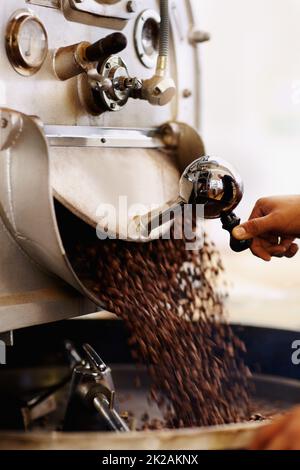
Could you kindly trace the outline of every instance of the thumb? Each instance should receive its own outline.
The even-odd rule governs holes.
[[[245,223],[234,228],[233,235],[236,239],[241,240],[248,240],[255,237],[263,234],[272,230],[272,217],[268,216],[257,218],[252,219]]]

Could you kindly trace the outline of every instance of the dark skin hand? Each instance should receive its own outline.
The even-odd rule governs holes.
[[[258,200],[250,216],[249,221],[235,228],[232,235],[239,240],[244,240],[253,239],[251,250],[254,255],[266,261],[270,261],[274,257],[282,257],[291,258],[295,256],[299,248],[295,241],[300,235],[300,196],[285,196],[281,197],[271,197]]]
[[[300,450],[300,407],[296,407],[288,413],[277,419],[272,424],[263,427],[259,430],[250,446],[250,450]]]

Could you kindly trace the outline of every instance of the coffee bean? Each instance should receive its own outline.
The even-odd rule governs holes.
[[[129,332],[129,344],[133,357],[137,362],[146,364],[152,384],[150,396],[163,411],[164,421],[144,419],[143,429],[154,429],[213,425],[244,421],[250,418],[248,391],[249,372],[243,361],[244,345],[235,335],[226,321],[224,285],[220,288],[223,267],[215,246],[206,237],[203,249],[199,251],[189,251],[185,249],[185,240],[159,240],[144,244],[133,243],[117,240],[98,241],[98,239],[73,243],[68,254],[79,277],[109,310],[116,313],[124,322]]]

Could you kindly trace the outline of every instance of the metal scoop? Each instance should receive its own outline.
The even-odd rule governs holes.
[[[176,214],[182,210],[182,206],[189,204],[193,205],[200,204],[204,206],[204,219],[221,219],[223,228],[231,234],[230,245],[233,251],[240,252],[249,248],[251,244],[251,240],[243,241],[238,241],[232,236],[232,232],[235,227],[240,224],[240,219],[236,217],[233,211],[239,204],[243,196],[243,184],[239,175],[231,165],[219,159],[205,156],[194,161],[186,168],[181,177],[179,185],[179,194],[178,198],[172,201],[168,202],[165,206],[138,217],[139,231],[144,236],[148,236],[154,230],[161,226],[164,221],[175,218]]]

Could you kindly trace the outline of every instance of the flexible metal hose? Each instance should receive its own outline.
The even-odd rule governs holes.
[[[160,12],[161,20],[160,29],[159,52],[159,56],[164,57],[168,57],[169,47],[169,1],[167,0],[160,0]]]

